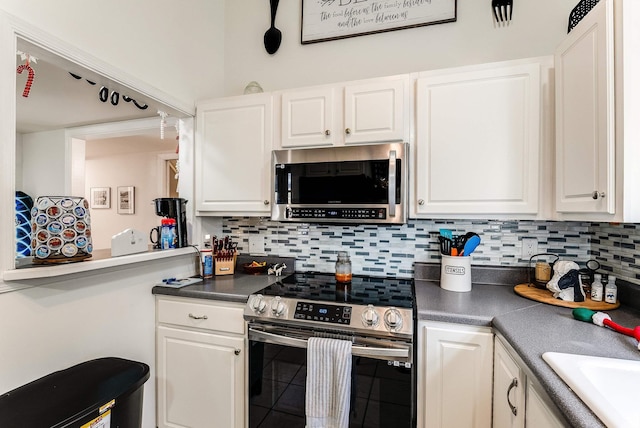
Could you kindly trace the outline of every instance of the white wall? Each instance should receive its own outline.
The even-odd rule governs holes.
[[[54,371],[66,368],[86,360],[102,357],[115,356],[148,363],[152,370],[150,380],[146,382],[144,391],[143,428],[155,427],[155,316],[155,305],[151,287],[167,277],[185,277],[194,273],[191,255],[177,258],[163,259],[117,271],[112,270],[107,273],[93,272],[87,275],[51,281],[38,287],[0,295],[0,313],[3,321],[0,326],[0,373],[0,394]]]
[[[263,36],[269,24],[269,1],[251,2],[251,7],[247,7],[247,1],[226,0],[225,55],[225,95],[240,95],[247,83],[253,80],[258,81],[265,91],[382,76],[455,66],[552,54],[561,39],[566,35],[569,13],[579,0],[514,0],[513,19],[509,26],[498,28],[493,24],[490,0],[457,0],[457,21],[453,22],[332,41],[304,45],[300,44],[301,14],[302,0],[280,2],[276,18],[276,27],[282,31],[282,45],[274,55],[267,54],[263,45]]]
[[[67,154],[64,130],[51,131],[23,134],[19,142],[21,149],[21,160],[27,159],[30,161],[20,165],[22,173],[20,180],[22,184],[20,190],[28,194],[35,200],[38,196],[49,195],[65,195],[67,170],[66,158]]]
[[[221,96],[223,86],[224,0],[186,0],[178,2],[171,0],[110,0],[106,2],[97,0],[78,1],[74,0],[1,0],[0,9],[25,21],[78,48],[183,101],[192,104],[196,98]],[[245,5],[249,1],[241,0]]]
[[[160,224],[160,218],[155,213],[153,199],[165,196],[158,193],[159,185],[162,179],[163,170],[158,170],[158,154],[175,153],[177,141],[144,138],[132,136],[102,140],[86,141],[85,184],[85,197],[89,200],[91,187],[109,187],[111,191],[111,205],[109,209],[91,209],[93,247],[97,249],[110,248],[112,236],[128,228],[136,229],[146,234],[154,227]],[[135,213],[131,215],[117,214],[118,196],[117,190],[118,186],[135,186]]]

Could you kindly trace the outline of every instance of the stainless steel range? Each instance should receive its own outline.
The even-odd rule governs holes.
[[[412,280],[354,276],[349,284],[337,283],[333,274],[295,273],[249,297],[243,317],[249,322],[250,360],[250,427],[287,426],[291,428],[305,426],[304,411],[307,339],[316,336],[351,340],[353,361],[352,398],[350,427],[415,427],[414,399],[415,395],[413,336],[415,322]]]

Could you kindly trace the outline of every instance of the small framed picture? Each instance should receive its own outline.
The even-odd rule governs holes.
[[[90,207],[93,209],[109,209],[111,206],[111,200],[110,187],[95,187],[90,189]]]
[[[135,214],[135,186],[120,186],[117,188],[118,200],[118,205],[117,210],[118,214]]]

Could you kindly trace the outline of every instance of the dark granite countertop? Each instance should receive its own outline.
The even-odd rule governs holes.
[[[237,260],[235,274],[229,275],[215,276],[198,283],[178,288],[162,285],[152,287],[152,293],[158,295],[165,295],[183,297],[246,303],[249,295],[261,290],[292,273],[295,265],[295,258],[246,256],[240,255]],[[262,274],[245,274],[240,267],[243,263],[249,263],[253,260],[260,261],[266,261],[269,265],[275,263],[285,263],[287,267],[283,271],[281,276]]]
[[[503,337],[518,355],[527,367],[523,367],[529,376],[534,376],[550,398],[571,425],[577,427],[600,427],[604,426],[594,414],[541,357],[544,352],[556,352],[636,360],[640,360],[640,356],[635,339],[593,324],[576,320],[572,317],[572,309],[540,303],[517,295],[513,289],[515,285],[526,282],[526,277],[516,268],[499,268],[500,272],[491,273],[492,268],[474,268],[472,290],[468,292],[457,292],[440,289],[438,279],[438,265],[416,264],[415,294],[418,320],[436,321],[487,326],[492,326],[496,334]],[[640,324],[640,312],[636,307],[623,306],[609,313],[615,323],[632,328]],[[633,291],[626,290],[627,295]]]

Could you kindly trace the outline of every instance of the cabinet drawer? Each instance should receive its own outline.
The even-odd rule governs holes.
[[[245,323],[243,317],[243,306],[237,306],[227,303],[219,303],[213,304],[163,299],[158,299],[157,304],[157,318],[159,323],[168,324],[239,334],[245,334]]]

